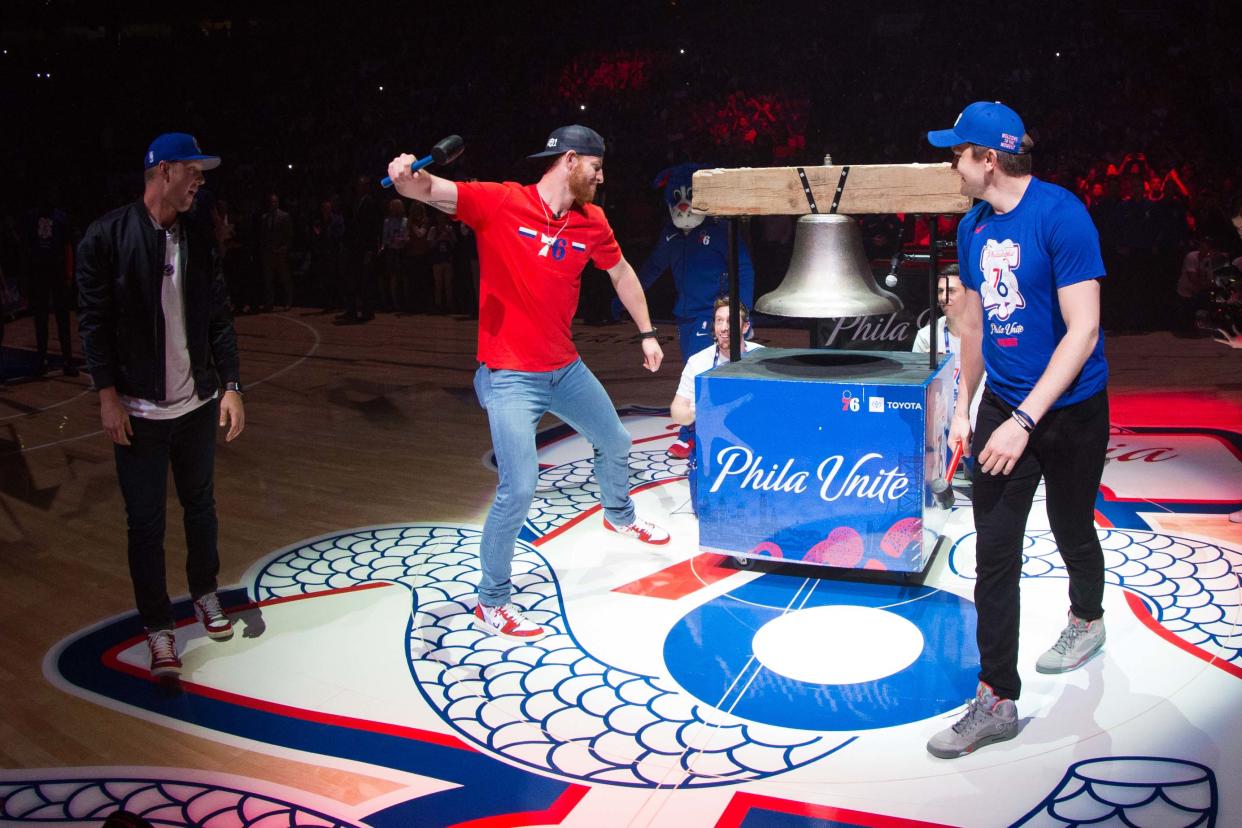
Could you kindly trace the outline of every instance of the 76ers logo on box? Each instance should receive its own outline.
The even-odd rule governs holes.
[[[861,404],[859,398],[855,397],[851,390],[846,390],[842,393],[841,402],[841,410],[844,412],[856,412],[860,410]]]
[[[1020,245],[1008,239],[1001,242],[989,238],[981,252],[980,265],[983,276],[981,290],[984,308],[990,317],[1003,321],[1009,319],[1013,312],[1025,307],[1025,300],[1020,292],[1016,271],[1020,265]]]

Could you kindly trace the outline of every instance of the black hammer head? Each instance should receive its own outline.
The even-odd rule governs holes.
[[[431,155],[436,165],[444,165],[453,162],[464,151],[464,140],[458,135],[450,135],[439,142],[432,148]]]

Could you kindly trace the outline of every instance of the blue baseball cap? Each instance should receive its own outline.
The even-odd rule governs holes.
[[[605,140],[593,129],[580,125],[571,125],[556,129],[549,135],[543,151],[528,156],[529,159],[559,155],[571,150],[583,155],[603,157],[605,150]]]
[[[999,102],[978,101],[969,105],[959,115],[952,128],[927,132],[928,141],[935,147],[950,147],[967,143],[974,144],[1010,154],[1022,154],[1022,140],[1025,130],[1022,120],[1014,110]]]
[[[221,157],[203,154],[194,136],[183,133],[164,133],[155,138],[150,145],[144,157],[144,169],[149,169],[164,161],[202,161],[202,170],[210,170],[220,166]]]

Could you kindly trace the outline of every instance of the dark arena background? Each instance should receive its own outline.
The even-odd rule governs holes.
[[[1236,2],[1033,3],[1020,7],[915,2],[339,3],[186,2],[178,4],[5,0],[0,9],[0,455],[0,825],[100,826],[119,809],[157,826],[769,826],[1242,825],[1242,359],[1242,11]],[[668,273],[646,293],[666,362],[647,373],[633,323],[617,314],[607,273],[584,271],[573,339],[632,434],[631,491],[640,511],[673,534],[667,547],[632,544],[602,529],[589,443],[550,414],[539,426],[539,487],[518,543],[515,581],[558,635],[514,647],[470,630],[480,533],[497,482],[487,420],[472,388],[478,323],[477,250],[458,224],[377,186],[391,158],[460,134],[465,153],[435,173],[456,180],[535,182],[544,168],[527,159],[557,126],[585,123],[608,141],[601,204],[629,261],[640,270],[669,225],[660,172],[686,162],[720,169],[948,162],[925,138],[975,100],[1001,100],[1020,113],[1034,142],[1034,174],[1079,196],[1097,228],[1107,274],[1100,284],[1112,431],[1094,516],[1106,559],[1107,649],[1073,674],[1038,675],[1031,662],[1064,623],[1066,576],[1039,492],[1025,532],[1019,738],[948,763],[923,749],[974,691],[974,527],[968,490],[958,492],[928,570],[917,578],[863,578],[851,570],[734,560],[703,547],[669,408],[682,367]],[[247,430],[215,450],[221,597],[238,630],[229,642],[211,642],[192,618],[178,501],[170,486],[166,551],[183,668],[180,683],[152,682],[126,561],[126,513],[77,328],[73,248],[92,220],[142,194],[142,154],[157,134],[187,131],[222,162],[198,192],[188,218],[214,230],[240,343]],[[928,314],[928,232],[952,241],[958,216],[858,215],[865,256],[879,285],[891,271],[904,309],[885,316],[801,320],[756,314],[754,340],[769,346],[834,350],[909,351]],[[756,298],[783,283],[794,246],[794,217],[759,215],[735,223],[754,266]],[[355,259],[351,239],[383,237],[385,219],[428,232]],[[32,240],[54,225],[58,247],[40,260]]]

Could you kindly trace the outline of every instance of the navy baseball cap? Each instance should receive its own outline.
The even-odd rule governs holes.
[[[556,129],[549,135],[543,151],[528,156],[529,159],[559,155],[571,150],[583,155],[603,157],[605,150],[605,140],[593,129],[580,125],[571,125]]]
[[[165,133],[158,136],[150,145],[144,157],[144,169],[148,169],[164,161],[202,161],[202,170],[210,170],[219,166],[221,162],[220,157],[204,154],[193,136],[183,133]]]
[[[952,128],[927,132],[928,141],[935,147],[949,147],[969,143],[1012,154],[1022,154],[1022,140],[1025,130],[1022,120],[1014,110],[999,102],[978,101],[969,105],[959,115]]]

